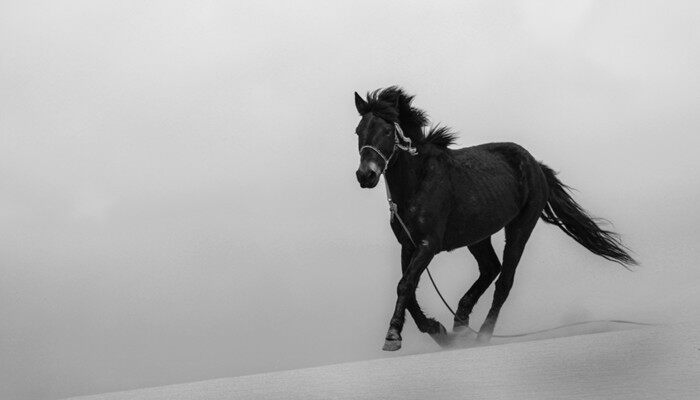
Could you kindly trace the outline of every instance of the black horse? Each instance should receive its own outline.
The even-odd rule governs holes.
[[[492,143],[459,149],[447,148],[455,141],[456,135],[446,127],[434,127],[423,133],[429,122],[425,113],[411,105],[413,98],[397,86],[368,93],[365,100],[355,92],[355,104],[361,118],[356,130],[361,161],[356,174],[361,187],[374,188],[383,173],[399,218],[391,219],[391,228],[402,247],[401,262],[403,274],[397,286],[398,296],[383,350],[398,350],[401,346],[401,334],[407,308],[421,331],[434,335],[447,333],[442,324],[424,314],[417,303],[415,291],[420,277],[436,253],[466,246],[478,262],[480,276],[461,299],[454,320],[454,331],[461,331],[468,327],[469,316],[476,302],[498,276],[492,305],[476,339],[482,343],[490,340],[500,311],[512,287],[515,271],[532,230],[539,218],[562,229],[565,233],[594,253],[623,265],[636,264],[615,233],[601,229],[592,217],[571,198],[565,185],[556,177],[552,169],[537,161],[528,151],[515,143]],[[498,258],[491,243],[491,236],[503,227],[506,240],[502,262]]]

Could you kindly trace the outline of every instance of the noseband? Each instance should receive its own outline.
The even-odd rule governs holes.
[[[385,163],[382,173],[383,173],[388,169],[390,161],[394,155],[396,148],[406,151],[412,156],[417,154],[417,149],[413,147],[411,139],[405,136],[399,124],[395,122],[394,125],[395,128],[394,133],[395,142],[391,153],[387,158],[377,147],[370,145],[365,145],[360,148],[359,153],[361,154],[364,149],[368,148],[374,151],[382,158]],[[407,145],[403,145],[401,141],[405,142]]]

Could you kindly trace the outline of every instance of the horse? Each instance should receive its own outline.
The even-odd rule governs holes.
[[[454,316],[453,332],[462,332],[469,328],[469,317],[476,303],[492,282],[496,280],[492,305],[477,335],[477,343],[487,343],[491,338],[499,315],[513,284],[515,272],[526,244],[539,219],[557,226],[566,234],[593,253],[627,267],[636,263],[616,233],[603,229],[596,218],[592,217],[569,195],[570,188],[560,181],[553,170],[533,157],[527,150],[515,143],[490,143],[457,149],[450,148],[456,141],[456,133],[446,126],[430,126],[425,112],[412,106],[413,98],[397,85],[367,93],[364,99],[355,91],[355,105],[361,119],[356,128],[360,163],[355,175],[361,188],[375,188],[383,174],[392,211],[391,228],[401,247],[402,276],[397,285],[397,298],[382,350],[391,351],[400,350],[406,309],[410,313],[420,331],[433,335],[444,335],[448,333],[441,323],[425,315],[417,302],[415,291],[421,275],[436,254],[466,246],[478,263],[479,276],[460,300]],[[492,246],[491,236],[502,229],[505,231],[505,244],[501,262]]]

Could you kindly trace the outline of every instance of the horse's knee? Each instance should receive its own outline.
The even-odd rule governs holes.
[[[414,293],[417,286],[414,282],[404,279],[402,279],[397,286],[397,295],[401,297],[408,296],[412,295]]]
[[[505,274],[501,274],[501,276],[496,282],[496,291],[508,293],[512,287],[514,281],[514,277],[513,273],[509,273]]]
[[[497,280],[494,295],[492,308],[496,309],[500,309],[505,302],[508,296],[513,285],[513,276],[509,274],[508,276],[502,276]]]
[[[501,266],[499,265],[493,265],[492,267],[487,269],[483,271],[481,271],[481,274],[485,276],[485,279],[492,281],[500,274],[501,270]]]

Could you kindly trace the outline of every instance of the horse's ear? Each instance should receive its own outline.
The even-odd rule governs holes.
[[[356,92],[354,93],[355,99],[355,103],[357,110],[360,115],[363,115],[370,111],[369,110],[368,103]]]

